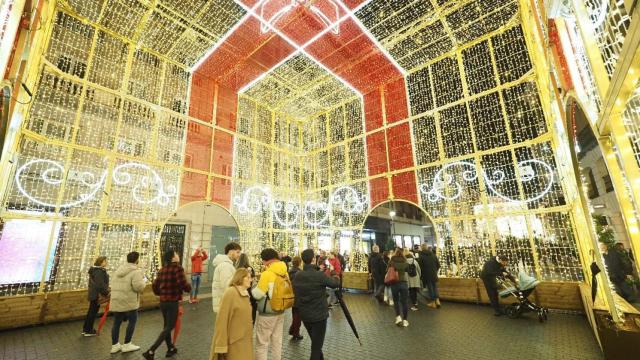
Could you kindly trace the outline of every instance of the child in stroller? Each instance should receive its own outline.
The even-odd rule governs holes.
[[[538,280],[521,271],[518,275],[518,283],[511,282],[506,276],[504,279],[497,278],[499,283],[505,289],[499,292],[500,297],[505,298],[509,296],[515,297],[518,301],[513,303],[505,308],[505,312],[509,318],[516,318],[527,312],[536,312],[538,316],[538,320],[542,322],[546,321],[548,316],[548,309],[539,306],[527,298],[533,291],[539,282]]]

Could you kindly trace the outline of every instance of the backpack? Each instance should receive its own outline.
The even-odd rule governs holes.
[[[413,262],[407,266],[406,271],[409,277],[413,277],[417,276],[417,271],[415,263],[415,259],[414,262]]]
[[[274,311],[280,312],[293,307],[294,301],[294,295],[293,291],[292,284],[288,276],[281,276],[277,275],[275,279],[272,296],[270,299],[267,291],[267,298],[270,302],[271,308]],[[266,309],[266,300],[265,302],[265,311]]]

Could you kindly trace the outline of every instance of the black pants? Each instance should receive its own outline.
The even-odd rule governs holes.
[[[174,348],[171,335],[172,331],[175,327],[178,315],[178,311],[179,303],[176,301],[172,301],[168,302],[161,302],[160,307],[163,317],[164,322],[164,326],[162,331],[155,342],[149,349],[154,352],[165,340],[168,349]]]
[[[87,313],[83,327],[83,332],[88,333],[93,331],[93,328],[96,316],[99,310],[100,306],[97,299],[96,300],[90,301],[89,309],[88,309]]]
[[[324,360],[322,349],[325,337],[327,323],[327,319],[321,321],[315,322],[303,322],[305,327],[309,334],[311,341],[311,348],[312,348],[310,360]]]
[[[412,303],[410,304],[417,306],[418,302],[417,297],[419,288],[411,287],[413,288],[409,288],[409,292],[410,298]]]
[[[129,321],[126,329],[125,339],[124,343],[126,344],[130,343],[134,332],[137,320],[137,310],[133,310],[126,312],[114,312],[114,321],[112,329],[112,345],[118,344],[119,340],[120,327],[125,318]]]
[[[495,285],[495,280],[493,279],[485,280],[487,279],[482,279],[488,295],[491,305],[496,313],[501,313],[502,311],[501,307],[499,303],[499,299],[498,290]]]
[[[409,298],[408,290],[408,286],[407,282],[401,281],[391,285],[392,296],[394,303],[394,309],[397,316],[401,316],[403,320],[407,320],[408,312],[408,296]]]

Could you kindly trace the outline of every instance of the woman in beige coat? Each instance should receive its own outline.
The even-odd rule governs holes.
[[[244,268],[239,268],[235,273],[230,282],[230,287],[224,292],[216,318],[211,353],[211,359],[216,360],[254,360],[253,347],[253,331],[251,309],[248,290],[250,288],[252,279],[248,270]]]

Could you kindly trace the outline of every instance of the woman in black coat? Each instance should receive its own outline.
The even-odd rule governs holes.
[[[109,295],[109,277],[106,270],[107,261],[105,256],[99,256],[96,260],[88,272],[89,276],[88,295],[88,299],[90,303],[83,328],[82,335],[87,337],[92,336],[96,336],[97,332],[93,327],[96,316],[99,310],[100,305],[99,296],[108,297]]]

